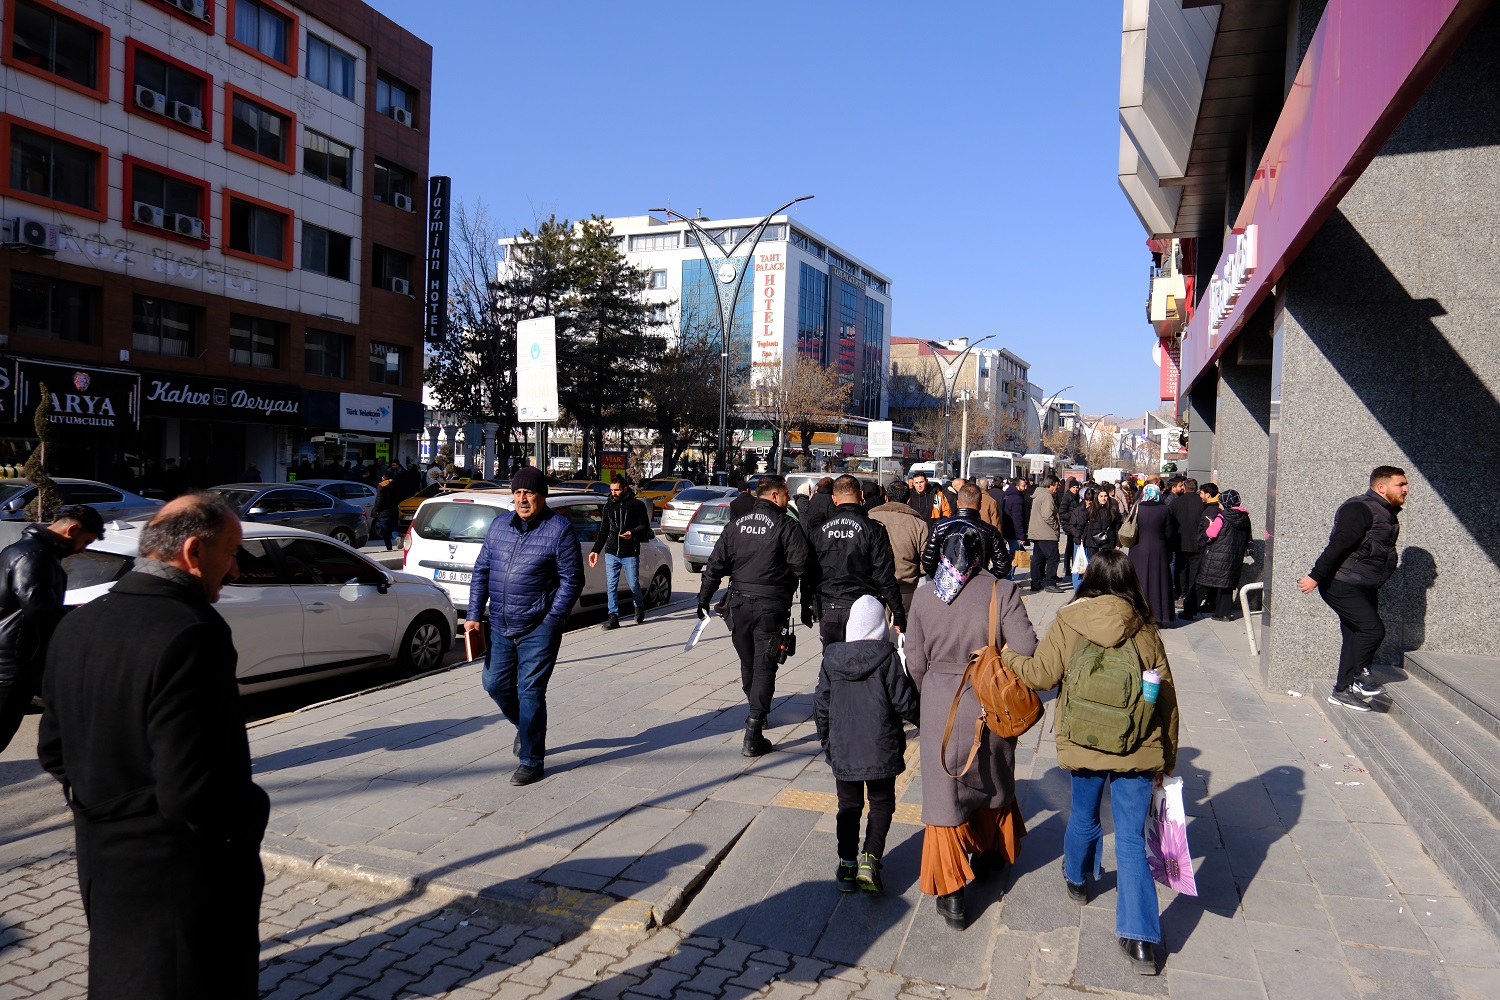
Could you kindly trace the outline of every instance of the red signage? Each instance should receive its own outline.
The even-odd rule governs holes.
[[[1174,337],[1160,338],[1160,400],[1165,401],[1175,401],[1178,395],[1180,372],[1181,345]]]

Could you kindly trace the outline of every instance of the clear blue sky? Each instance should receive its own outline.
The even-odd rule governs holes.
[[[1032,364],[1032,379],[1050,393],[1067,386],[1086,412],[1137,416],[1155,404],[1158,378],[1144,306],[1148,291],[1146,236],[1117,185],[1120,0],[1055,3],[964,2],[937,4],[903,2],[739,4],[597,0],[370,0],[374,6],[434,45],[431,170],[451,176],[458,201],[482,200],[497,223],[510,232],[542,216],[631,215],[662,203],[720,218],[758,215],[801,193],[817,196],[796,211],[806,224],[892,277],[895,335],[938,338],[988,335]]]

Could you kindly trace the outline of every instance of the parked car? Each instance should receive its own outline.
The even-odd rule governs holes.
[[[681,540],[686,532],[687,526],[700,504],[709,501],[724,498],[732,498],[738,494],[737,488],[715,486],[691,487],[681,492],[665,505],[661,518],[660,530],[662,534],[674,540]]]
[[[510,516],[515,504],[509,492],[473,491],[431,498],[422,503],[403,542],[405,570],[432,579],[447,591],[460,615],[467,611],[472,570],[490,523],[498,516]],[[585,493],[550,494],[547,504],[569,518],[580,544],[585,576],[584,586],[573,612],[605,606],[605,560],[590,568],[586,557],[603,526],[604,498]],[[654,538],[642,544],[639,562],[639,578],[648,608],[663,606],[671,601],[671,551],[664,543]],[[618,591],[629,600],[629,582],[622,576]]]
[[[693,487],[692,481],[684,479],[656,479],[643,482],[637,490],[637,496],[652,502],[654,514],[660,514],[666,503],[670,501],[678,494]]]
[[[212,487],[211,492],[218,494],[237,510],[242,521],[300,528],[328,536],[356,548],[367,544],[370,527],[368,516],[357,507],[317,490],[297,485],[241,483]]]
[[[455,617],[447,594],[429,579],[384,569],[348,546],[309,531],[283,525],[243,523],[244,538],[238,558],[239,578],[225,586],[215,607],[231,627],[238,655],[237,678],[242,690],[257,691],[296,684],[312,678],[365,669],[394,661],[417,672],[439,667],[455,636]],[[112,525],[105,538],[63,561],[70,579],[65,603],[77,606],[103,595],[134,565],[143,521]]]
[[[701,573],[709,559],[718,540],[724,529],[730,522],[730,499],[716,499],[701,503],[690,520],[683,542],[683,559],[690,571]]]
[[[95,508],[106,521],[152,514],[164,504],[161,500],[144,497],[104,483],[81,479],[55,479],[63,506],[81,504]],[[0,481],[0,520],[23,521],[27,519],[25,508],[36,496],[36,486],[27,479]]]
[[[491,489],[502,489],[501,483],[488,480],[474,480],[466,479],[454,479],[428,485],[398,505],[399,528],[403,531],[407,528],[421,503],[427,499],[449,493],[468,490]]]
[[[297,479],[296,485],[315,489],[360,508],[368,517],[372,517],[377,494],[375,488],[360,482],[355,482],[337,479]]]
[[[563,481],[558,485],[557,489],[576,490],[588,492],[601,496],[609,496],[609,484],[601,481],[582,479],[573,479]]]

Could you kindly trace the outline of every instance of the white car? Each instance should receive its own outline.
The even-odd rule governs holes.
[[[422,502],[403,541],[405,571],[432,579],[449,594],[454,608],[462,615],[468,611],[472,571],[490,524],[498,516],[511,516],[515,505],[509,492],[487,490],[449,493]],[[550,493],[546,504],[568,518],[580,543],[585,578],[583,587],[572,613],[606,606],[605,560],[601,557],[595,567],[588,567],[588,554],[603,527],[604,497],[583,493]],[[671,550],[655,537],[641,545],[638,573],[647,608],[662,607],[672,600]],[[629,597],[629,584],[622,574],[617,592]]]
[[[430,580],[384,569],[343,543],[303,529],[243,522],[244,539],[238,558],[239,578],[223,587],[216,608],[231,627],[238,655],[237,678],[243,692],[261,691],[394,662],[418,672],[438,667],[454,638],[456,621],[447,594]],[[143,521],[109,523],[105,538],[63,561],[69,575],[68,605],[80,605],[106,594],[134,564]]]
[[[660,521],[660,529],[662,534],[675,540],[680,540],[685,536],[688,525],[700,505],[707,501],[723,498],[733,498],[738,495],[738,489],[733,487],[704,486],[690,488],[679,493],[665,505]]]

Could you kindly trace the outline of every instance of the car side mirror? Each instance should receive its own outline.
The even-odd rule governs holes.
[[[360,584],[368,586],[374,586],[379,594],[385,594],[389,591],[392,581],[388,575],[382,573],[377,576],[373,575],[359,580]]]
[[[267,509],[263,507],[253,507],[245,512],[247,516],[260,516],[268,513]]]

